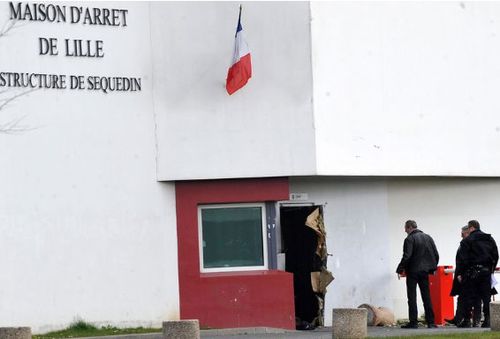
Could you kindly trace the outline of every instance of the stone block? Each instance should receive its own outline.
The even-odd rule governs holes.
[[[199,321],[196,319],[194,320],[189,320],[169,321],[163,322],[163,339],[199,339],[200,337]]]
[[[32,337],[31,332],[31,328],[29,327],[0,327],[0,338],[3,339],[31,339]]]
[[[496,301],[494,302],[490,302],[490,319],[491,331],[500,331],[500,301]]]
[[[332,339],[350,339],[367,338],[367,309],[363,308],[334,308],[332,314]]]

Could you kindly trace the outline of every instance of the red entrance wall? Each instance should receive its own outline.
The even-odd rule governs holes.
[[[293,276],[289,273],[278,270],[213,273],[200,273],[198,231],[198,215],[197,209],[200,204],[257,202],[287,200],[289,196],[288,178],[267,178],[261,179],[194,181],[176,182],[176,201],[180,300],[180,319],[199,319],[200,325],[217,328],[264,326],[291,329],[295,328],[293,285]]]

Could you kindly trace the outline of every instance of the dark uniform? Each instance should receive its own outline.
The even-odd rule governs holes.
[[[483,302],[484,308],[484,318],[483,327],[490,327],[490,322],[489,305],[491,297],[491,274],[493,273],[498,262],[498,249],[494,239],[490,235],[485,233],[480,230],[473,230],[468,237],[463,239],[460,244],[463,261],[459,266],[457,263],[456,275],[462,276],[462,292],[464,296],[464,310],[465,314],[470,314],[474,306]]]
[[[470,314],[466,317],[464,313],[463,295],[462,290],[462,285],[458,280],[458,276],[459,275],[455,274],[453,279],[452,288],[450,292],[450,296],[457,296],[457,306],[455,316],[453,319],[453,323],[456,325],[460,325],[464,320],[464,318],[470,318]],[[463,265],[463,260],[461,252],[462,249],[460,245],[456,254],[455,266],[456,268],[460,265]]]
[[[471,327],[470,319],[471,315],[470,310],[466,313],[464,300],[466,296],[463,289],[463,283],[458,281],[458,277],[461,267],[463,270],[464,264],[464,260],[463,247],[459,246],[456,254],[456,258],[455,262],[456,272],[454,276],[450,296],[457,296],[457,306],[455,316],[453,322],[456,326],[461,327]],[[473,327],[475,327],[479,324],[481,316],[481,303],[476,302],[473,306],[474,315],[473,313]]]
[[[416,286],[419,286],[425,311],[425,316],[428,326],[433,326],[435,323],[434,314],[430,297],[428,275],[432,273],[436,270],[439,259],[439,255],[434,242],[430,236],[418,229],[414,229],[405,239],[403,247],[403,256],[395,272],[400,273],[406,272],[406,279],[409,314],[409,326],[416,326],[417,320]]]

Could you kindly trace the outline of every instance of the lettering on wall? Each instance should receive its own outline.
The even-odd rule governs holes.
[[[59,24],[76,24],[88,26],[94,26],[127,27],[128,9],[123,9],[73,6],[47,3],[35,3],[9,2],[9,21],[30,21]],[[104,93],[119,91],[129,92],[142,91],[141,77],[117,76],[76,75],[18,72],[0,71],[0,87],[58,89],[100,91]],[[59,38],[46,36],[40,36],[37,41],[38,55],[42,57],[62,57],[76,59],[81,58],[104,59],[106,55],[104,40],[94,40],[70,37]]]

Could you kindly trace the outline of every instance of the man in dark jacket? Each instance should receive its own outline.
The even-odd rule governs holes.
[[[462,284],[458,280],[458,276],[459,275],[455,274],[453,279],[452,288],[450,292],[450,296],[457,296],[457,305],[455,315],[453,319],[445,319],[446,322],[456,325],[458,327],[471,327],[471,314],[465,314],[464,305],[464,300],[465,296],[463,292]],[[479,324],[481,319],[481,305],[479,301],[479,304],[473,305],[474,309],[472,326],[476,328]],[[455,268],[459,267],[464,264],[463,254],[463,249],[460,245],[456,253]],[[466,238],[469,234],[470,230],[468,225],[464,225],[461,230],[461,237],[462,239]]]
[[[428,275],[436,271],[439,260],[439,255],[434,242],[432,238],[417,228],[417,223],[411,219],[405,222],[405,231],[408,235],[404,241],[403,252],[403,256],[397,268],[396,272],[399,274],[406,273],[406,281],[409,315],[409,323],[401,327],[404,328],[418,328],[418,322],[417,317],[418,315],[416,297],[416,287],[419,286],[424,307],[426,321],[429,328],[436,328],[430,295]]]
[[[457,305],[455,315],[453,319],[446,319],[444,320],[455,325],[459,325],[467,318],[470,324],[470,315],[466,316],[464,313],[462,287],[455,274],[453,279],[452,288],[450,292],[451,297],[457,296]],[[459,266],[463,262],[461,252],[461,247],[459,246],[456,254],[455,267]],[[463,239],[468,236],[469,230],[467,225],[462,227],[461,232],[461,238]]]
[[[470,235],[462,240],[460,246],[463,250],[462,256],[463,258],[463,265],[457,265],[456,272],[457,278],[462,284],[464,296],[464,308],[465,314],[470,313],[474,305],[480,304],[482,300],[483,306],[484,321],[481,327],[490,327],[490,322],[489,305],[491,298],[491,275],[494,271],[499,259],[498,250],[495,240],[488,234],[481,232],[479,222],[475,220],[470,220],[468,224],[470,231]]]

